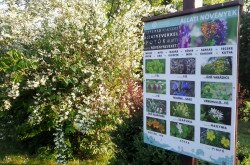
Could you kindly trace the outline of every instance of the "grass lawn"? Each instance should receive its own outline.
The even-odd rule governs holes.
[[[56,161],[55,160],[47,159],[41,159],[29,156],[27,154],[23,154],[19,153],[21,154],[9,154],[2,157],[0,161],[0,165],[45,165],[43,164],[50,165],[57,165]],[[104,165],[108,164],[106,162],[108,161],[104,160],[105,161],[99,160],[86,160],[84,161],[75,160],[68,162],[67,165]]]
[[[0,165],[46,165],[57,165],[56,160],[55,160],[53,155],[42,156],[44,157],[42,158],[37,157],[39,156],[33,156],[29,155],[22,150],[21,149],[17,149],[16,145],[9,141],[1,141],[0,139]],[[106,165],[108,161],[108,160],[104,158],[100,158],[100,160],[87,160],[81,161],[77,160],[73,160],[67,163],[67,165]]]
[[[0,165],[22,165],[27,164],[34,165],[43,164],[52,165],[56,165],[56,161],[52,159],[49,159],[49,158],[45,160],[37,158],[38,157],[29,156],[21,150],[17,150],[14,145],[10,143],[12,142],[6,142],[0,141]],[[246,154],[250,155],[250,122],[239,122],[238,133],[238,139],[240,143],[241,152],[243,151],[244,154]],[[69,162],[68,161],[68,165],[103,165],[107,164],[107,160],[90,160],[82,161],[77,160]],[[206,165],[210,163],[202,161],[198,164]],[[250,161],[249,164],[250,165]]]
[[[242,146],[247,149],[249,154],[250,152],[250,122],[239,122],[238,131],[239,135],[238,133],[238,141],[239,141],[241,146]]]

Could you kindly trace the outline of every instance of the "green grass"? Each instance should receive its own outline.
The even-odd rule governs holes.
[[[5,155],[0,161],[0,165],[44,165],[42,164],[51,165],[57,165],[56,160],[52,159],[40,159],[36,157],[30,156],[26,155],[28,154],[23,154],[21,153],[19,154],[13,154]],[[104,165],[108,164],[108,162],[107,160],[103,160],[99,159],[101,160],[86,160],[82,161],[78,160],[73,160],[68,162],[67,165]]]
[[[0,165],[44,165],[42,164],[51,165],[57,165],[54,155],[48,155],[48,153],[45,155],[30,155],[25,152],[25,149],[21,149],[21,147],[17,144],[12,143],[14,142],[6,141],[1,141],[0,139]],[[86,160],[82,161],[78,160],[73,160],[68,162],[67,165],[104,165],[108,164],[108,158],[104,157],[97,160]]]
[[[55,160],[43,160],[35,158],[28,157],[27,155],[11,155],[9,156],[5,156],[5,158],[0,161],[0,164],[3,165],[44,165],[42,164],[51,165],[57,165]],[[83,161],[75,160],[74,161],[70,161],[66,164],[69,165],[106,165],[107,163],[108,162],[103,162],[99,160],[87,160]]]
[[[244,146],[242,147],[246,148],[247,152],[250,153],[250,122],[239,122],[238,131],[238,141],[240,142],[240,146]]]
[[[238,129],[238,138],[239,144],[237,150],[238,155],[237,153],[238,158],[240,161],[239,165],[250,165],[250,122],[239,122]]]
[[[0,165],[37,165],[41,164],[52,165],[56,165],[56,162],[54,158],[53,160],[53,156],[49,156],[45,158],[42,159],[37,156],[33,156],[29,155],[26,153],[21,149],[17,147],[18,145],[8,141],[0,141]],[[247,160],[246,157],[250,155],[250,122],[239,122],[238,131],[238,138],[240,146],[238,149],[238,156],[241,156],[241,158],[244,163],[240,164],[243,165],[250,165],[250,156]],[[68,165],[104,165],[108,164],[108,160],[106,159],[102,159],[98,160],[88,160],[82,161],[76,160],[68,162]],[[209,163],[203,161],[199,161],[199,165],[208,165]]]

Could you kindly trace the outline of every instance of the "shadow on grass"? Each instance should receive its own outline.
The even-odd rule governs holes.
[[[0,160],[2,160],[5,156],[9,155],[13,155],[24,154],[24,153],[20,144],[14,142],[10,140],[0,140]]]

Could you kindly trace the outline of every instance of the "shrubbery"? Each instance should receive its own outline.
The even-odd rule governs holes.
[[[239,63],[240,67],[239,70],[240,82],[244,89],[250,90],[250,68],[248,64],[249,64],[250,60],[249,53],[250,55],[250,48],[249,50],[250,44],[250,28],[249,30],[250,24],[250,5],[249,7],[250,1],[248,0],[246,0],[245,5],[245,9],[242,14],[240,30],[240,56],[239,54],[240,59]]]
[[[137,0],[130,3],[120,3],[118,12],[111,16],[107,2],[82,0],[70,1],[65,2],[56,0],[32,1],[24,1],[4,0],[5,7],[0,12],[0,88],[0,135],[2,140],[9,140],[18,141],[32,154],[40,153],[40,155],[55,154],[58,162],[64,163],[68,159],[76,158],[89,159],[114,155],[115,145],[111,139],[110,133],[115,130],[117,125],[124,123],[124,119],[128,117],[130,112],[135,110],[134,104],[128,92],[130,84],[136,87],[140,78],[142,51],[142,26],[141,17],[157,11],[158,13],[167,12],[171,8],[159,7],[154,8],[147,4]]]

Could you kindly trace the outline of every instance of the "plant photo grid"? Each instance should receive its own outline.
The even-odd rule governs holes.
[[[146,100],[146,111],[149,112],[161,114],[166,115],[166,100],[159,100],[148,98]]]
[[[194,141],[194,133],[195,127],[191,125],[175,122],[171,121],[170,124],[170,134],[171,136],[187,140]]]
[[[173,116],[189,119],[190,119],[194,120],[195,118],[195,104],[185,103],[181,102],[177,102],[171,101],[170,104],[170,115]]]
[[[224,56],[226,57],[205,57],[201,58],[202,62],[201,63],[201,74],[204,75],[232,75],[232,57],[228,56]]]
[[[195,97],[195,82],[193,81],[185,81],[175,80],[171,80],[170,83],[170,95],[180,96]]]
[[[195,23],[188,23],[182,24],[179,26],[179,30],[178,47],[181,48],[197,47],[212,46],[231,45],[236,44],[237,36],[237,26],[235,26],[237,23],[237,17],[231,17],[233,18],[219,19],[213,19],[204,21],[200,21]]]
[[[145,62],[145,73],[150,74],[165,74],[166,62],[166,60],[164,59],[146,59]]]
[[[232,100],[232,83],[216,82],[201,82],[201,98],[213,99],[226,100]]]
[[[230,133],[221,131],[213,130],[214,129],[202,128],[201,126],[200,131],[200,143],[216,147],[225,149],[230,150]]]
[[[159,118],[148,117],[147,115],[146,120],[146,129],[152,131],[157,132],[162,134],[166,134],[166,120],[158,119]]]
[[[201,111],[200,116],[200,120],[203,121],[215,123],[229,125],[231,125],[231,119],[232,109],[230,107],[226,107],[210,105],[201,105],[200,108]]]
[[[195,65],[196,63],[196,59],[194,58],[172,58],[170,64],[170,73],[173,74],[195,74],[195,69],[196,69]]]
[[[166,80],[151,79],[147,79],[146,82],[146,93],[150,93],[161,94],[166,94]]]

